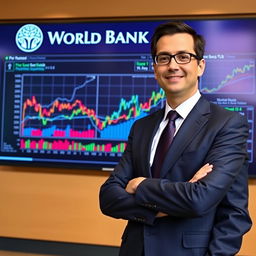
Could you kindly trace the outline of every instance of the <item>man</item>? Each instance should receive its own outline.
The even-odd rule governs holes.
[[[203,58],[204,50],[204,39],[189,26],[181,22],[171,22],[158,26],[152,38],[151,49],[154,62],[154,71],[156,79],[166,95],[166,104],[165,108],[135,122],[130,132],[127,148],[120,162],[105,183],[101,186],[100,197],[100,204],[102,212],[107,215],[128,220],[128,224],[122,237],[122,244],[120,250],[120,256],[225,256],[233,256],[239,251],[243,234],[250,230],[251,222],[247,207],[248,194],[247,173],[247,153],[246,144],[248,133],[248,124],[242,115],[224,109],[207,101],[198,91],[198,81],[204,72],[205,62]],[[171,132],[166,133],[165,129],[171,122],[176,129],[174,137],[164,157],[159,145],[165,142],[169,139],[161,139],[162,132],[167,137]],[[174,110],[176,114],[175,121],[166,119],[168,112]]]

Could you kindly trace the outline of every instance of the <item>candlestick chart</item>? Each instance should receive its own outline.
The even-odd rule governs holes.
[[[3,110],[3,117],[1,139],[5,142],[1,143],[2,151],[7,155],[15,154],[22,161],[52,162],[62,165],[78,165],[84,163],[88,166],[103,168],[113,166],[119,161],[122,154],[126,150],[128,135],[131,127],[135,121],[164,106],[164,92],[160,89],[154,77],[152,61],[150,54],[100,54],[96,55],[90,54],[83,55],[47,55],[18,57],[10,56],[6,57],[4,77],[5,83]]]
[[[164,92],[158,88],[153,76],[115,75],[92,75],[88,74],[60,75],[30,75],[23,76],[23,100],[20,136],[27,139],[21,141],[21,147],[24,148],[28,147],[49,148],[56,150],[79,150],[112,151],[112,147],[123,153],[130,128],[134,121],[146,115],[162,106],[164,96]],[[122,141],[117,146],[112,146],[114,141]],[[107,141],[101,145],[97,144],[97,140]],[[55,139],[52,143],[47,142],[47,139]],[[40,141],[34,142],[36,138],[40,138]]]

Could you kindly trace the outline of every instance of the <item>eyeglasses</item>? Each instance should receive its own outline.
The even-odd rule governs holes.
[[[191,59],[192,57],[198,60],[200,60],[200,58],[194,54],[190,53],[178,53],[173,55],[169,54],[162,54],[156,55],[154,60],[156,65],[167,65],[171,62],[172,58],[174,58],[177,64],[186,64],[191,62]]]

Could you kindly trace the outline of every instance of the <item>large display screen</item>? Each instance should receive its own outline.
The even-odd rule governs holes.
[[[134,121],[163,107],[165,99],[164,94],[154,79],[152,59],[150,55],[150,39],[156,26],[167,21],[159,18],[150,20],[67,21],[59,20],[35,22],[0,22],[0,110],[0,164],[34,164],[89,169],[110,170],[116,165],[125,149],[129,131]],[[256,176],[255,139],[255,113],[256,97],[255,86],[256,36],[256,18],[235,18],[198,19],[184,20],[206,38],[206,72],[200,80],[200,91],[209,100],[231,111],[235,111],[247,117],[250,127],[250,133],[248,141],[248,152],[250,164],[249,173],[251,177]]]

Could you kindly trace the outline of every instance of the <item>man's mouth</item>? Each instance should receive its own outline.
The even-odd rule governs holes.
[[[181,75],[169,75],[165,77],[167,78],[166,79],[170,81],[174,81],[172,82],[178,81],[184,77]]]

